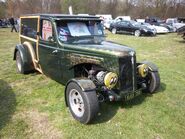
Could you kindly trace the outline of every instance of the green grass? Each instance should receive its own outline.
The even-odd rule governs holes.
[[[73,119],[65,105],[64,98],[64,89],[65,87],[59,84],[43,75],[36,73],[25,75],[17,74],[16,71],[15,61],[12,60],[14,48],[18,41],[18,33],[10,33],[10,29],[0,29],[0,138],[84,138],[105,139],[114,138],[122,138],[131,139],[135,138],[142,139],[175,139],[185,139],[185,44],[180,37],[175,34],[159,35],[156,37],[141,37],[137,38],[133,36],[121,35],[113,35],[109,33],[107,39],[113,41],[130,46],[137,51],[137,61],[149,60],[157,64],[159,68],[161,79],[161,87],[158,93],[151,95],[142,95],[130,101],[126,102],[107,103],[101,104],[100,112],[91,125],[83,125]]]

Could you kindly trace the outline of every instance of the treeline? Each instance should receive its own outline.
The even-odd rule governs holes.
[[[68,12],[68,7],[71,5],[73,8],[73,13],[76,14],[110,14],[114,17],[118,16],[119,15],[129,15],[135,18],[143,18],[147,16],[155,16],[163,18],[174,17],[185,17],[185,0],[0,0],[0,18],[10,17],[11,16],[18,17],[23,14],[45,13],[60,13],[67,14]]]

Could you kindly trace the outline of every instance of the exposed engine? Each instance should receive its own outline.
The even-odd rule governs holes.
[[[89,74],[88,78],[92,80],[95,84],[101,86],[99,85],[104,86],[105,86],[109,89],[111,89],[117,84],[118,78],[118,77],[116,73],[106,71],[102,69],[94,68],[93,66],[92,70],[89,71]]]

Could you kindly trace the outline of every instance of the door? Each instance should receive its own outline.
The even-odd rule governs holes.
[[[57,81],[61,79],[60,62],[60,52],[57,44],[56,37],[54,34],[54,29],[52,24],[51,21],[47,20],[43,19],[45,20],[41,20],[40,36],[39,45],[39,63],[41,66],[43,73],[53,79]]]
[[[121,21],[120,23],[121,29],[123,33],[128,33],[129,31],[128,22],[126,21]]]

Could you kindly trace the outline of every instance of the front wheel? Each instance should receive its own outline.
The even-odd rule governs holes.
[[[111,32],[114,34],[116,34],[117,33],[117,29],[115,28],[113,28]]]
[[[149,71],[149,72],[146,78],[146,85],[147,85],[145,90],[143,91],[149,93],[154,93],[160,86],[160,77],[158,72],[157,71],[153,72],[154,71]]]
[[[99,110],[99,105],[96,93],[95,91],[90,91],[86,92],[82,91],[82,90],[77,83],[73,82],[72,82],[68,84],[66,92],[67,103],[69,107],[69,109],[73,117],[78,121],[79,121],[84,124],[88,124],[96,115]]]
[[[141,35],[141,34],[140,30],[136,30],[134,33],[135,36],[138,37]]]

